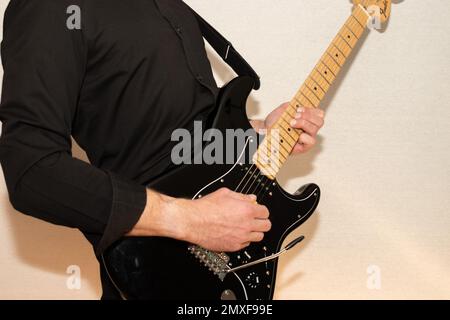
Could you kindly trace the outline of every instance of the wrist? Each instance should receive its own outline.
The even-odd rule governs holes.
[[[168,237],[180,239],[183,235],[180,230],[179,222],[177,217],[179,210],[177,210],[173,203],[176,199],[159,193],[149,189],[146,190],[147,196],[146,205],[137,223],[131,231],[126,236],[147,236]]]

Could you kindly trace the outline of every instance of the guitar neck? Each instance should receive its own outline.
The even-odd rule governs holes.
[[[362,6],[357,5],[353,11],[316,65],[311,73],[290,102],[288,107],[278,120],[269,130],[266,137],[259,147],[252,160],[264,175],[273,180],[291,153],[296,143],[302,132],[301,130],[291,128],[290,123],[295,117],[298,108],[302,107],[317,108],[323,99],[340,72],[346,61],[350,56],[358,41],[365,31],[369,16]]]

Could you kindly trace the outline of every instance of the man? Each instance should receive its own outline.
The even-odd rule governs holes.
[[[254,203],[254,197],[221,189],[199,200],[175,199],[145,188],[149,181],[162,174],[170,165],[171,133],[178,128],[191,128],[194,120],[202,120],[212,110],[218,93],[197,21],[182,0],[12,0],[5,13],[2,52],[4,76],[0,116],[3,126],[0,142],[0,156],[11,203],[18,211],[57,224],[80,229],[93,246],[97,256],[121,236],[163,236],[191,242],[215,251],[235,251],[260,240],[270,228],[269,213],[265,207]],[[315,137],[323,122],[323,111],[304,109],[291,126],[304,130],[294,151],[298,153],[308,151],[315,143]],[[253,126],[258,130],[271,126],[287,105],[282,105],[269,115],[265,121],[252,121]],[[74,158],[71,154],[71,135],[86,152],[91,165]],[[102,270],[103,299],[114,299],[120,297]],[[68,23],[69,7],[79,13],[80,25]]]

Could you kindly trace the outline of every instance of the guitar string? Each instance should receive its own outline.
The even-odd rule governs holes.
[[[247,194],[254,194],[256,195],[255,191],[256,191],[256,189],[261,182],[259,181],[258,180],[262,173],[259,169],[258,171],[259,171],[257,175],[252,177],[253,179],[253,181],[245,192]],[[257,186],[256,187],[254,191],[253,189],[253,192],[250,192],[250,191],[255,183],[256,182],[257,182]]]
[[[259,171],[257,167],[256,168],[254,163],[247,172],[246,177],[250,171],[255,167],[255,169],[252,173],[250,177],[248,178],[246,183],[242,189],[238,191],[239,187],[243,181],[245,179],[242,179],[240,184],[239,184],[238,188],[235,189],[235,191],[245,194],[250,194],[250,192],[251,188],[257,179],[261,176],[263,176],[263,177],[260,182],[258,182],[252,194],[254,194],[258,197],[260,193],[264,188],[265,183],[268,183],[266,182],[271,180],[270,179],[263,175],[261,171]],[[255,180],[253,182],[247,190],[248,191],[244,191],[245,188],[251,180]],[[259,186],[262,186],[262,188],[257,194],[256,192]],[[254,174],[258,171],[256,178],[254,178]],[[268,180],[264,182],[263,178],[264,179]]]
[[[235,192],[239,192],[237,191],[241,185],[245,180],[245,179],[251,170],[254,165],[255,167],[254,163],[247,171],[246,169],[246,173],[239,183],[238,185],[234,190]]]
[[[265,190],[265,189],[269,187],[272,180],[267,177],[263,175],[263,176],[261,179],[261,184],[260,182],[261,189],[258,191],[257,191],[259,186],[257,185],[254,191],[252,192],[256,194],[258,199],[261,201],[262,199],[263,194],[260,193]]]
[[[260,171],[256,166],[256,169],[254,170],[252,175],[247,183],[244,187],[241,192],[245,194],[250,194],[249,192],[255,181],[256,177],[258,177],[260,175]],[[253,181],[250,185],[248,189],[245,192],[245,188],[248,183],[250,182]],[[255,177],[256,172],[258,172],[258,173]]]
[[[260,194],[265,188],[265,183],[273,181],[270,179],[261,173],[262,172],[253,164],[247,171],[245,175],[238,185],[234,191],[239,192],[245,194],[250,194],[250,191],[255,183],[256,182],[257,182],[255,187],[253,191],[251,193],[255,194],[258,198]],[[238,190],[239,188],[246,179],[248,175],[251,171],[251,174],[244,185],[241,190]],[[253,181],[250,185],[246,191],[243,191],[247,188],[246,187],[251,180],[253,180]],[[256,191],[257,191],[259,186],[262,186],[261,190],[257,193]],[[255,172],[258,172],[257,176],[255,177]],[[262,176],[261,181],[257,181]],[[255,166],[255,168],[252,173],[252,169],[254,168]],[[265,192],[262,196],[262,198],[265,194]],[[266,181],[263,180],[265,179]]]
[[[255,164],[251,166],[255,168],[248,179],[247,180],[247,181],[240,191],[237,192],[244,193],[245,195],[245,192],[244,191],[248,184],[252,179],[254,175],[258,169]],[[250,173],[250,170],[249,171]]]
[[[256,168],[256,170],[255,170],[250,178],[250,179],[254,181],[252,182],[246,191],[244,191],[245,187],[248,183],[247,181],[247,183],[242,190],[243,193],[245,194],[249,194],[253,193],[254,194],[258,197],[258,196],[256,193],[258,186],[262,184],[262,178],[259,182],[258,179],[262,176],[266,177],[268,179],[265,175],[263,175],[261,170],[258,169],[260,168]],[[254,190],[251,193],[250,191],[255,183],[256,181],[256,186]],[[258,173],[255,177],[254,175],[257,170],[258,172]]]
[[[259,182],[256,186],[254,191],[253,192],[257,197],[260,202],[263,199],[265,194],[268,190],[268,188],[261,196],[261,192],[265,190],[267,182],[271,182],[272,180],[267,177],[263,175],[261,182]],[[245,180],[245,179],[251,171],[255,165],[253,164],[247,171],[245,176],[244,177],[240,182],[238,186],[234,191],[238,192],[243,193],[245,186],[240,190],[238,190],[239,188]],[[255,168],[255,169],[252,174],[248,179],[246,185],[252,178],[252,177],[258,168]],[[260,185],[262,187],[260,191],[256,193],[256,189],[257,190]],[[262,175],[261,171],[260,173],[259,171],[258,177]],[[247,192],[250,190],[248,188]]]
[[[261,192],[265,190],[265,192],[261,196],[262,199],[257,199],[261,201],[270,187],[264,185],[269,182],[269,186],[272,181],[267,176],[263,175],[261,171],[257,168],[255,164],[252,164],[246,172],[246,173],[237,186],[234,191],[239,192],[245,194],[249,194],[253,193],[259,198]],[[255,183],[256,181],[256,185],[252,192],[250,191]],[[239,189],[244,181],[245,183],[241,190]],[[256,192],[260,186],[262,190]],[[251,181],[251,183],[247,189],[246,188]],[[249,178],[246,177],[251,173]],[[258,174],[255,176],[256,172]],[[263,178],[259,177],[263,176]]]
[[[265,184],[267,185],[265,187],[264,185],[258,194],[259,200],[261,202],[263,201],[265,196],[270,189],[271,185],[273,182],[274,181],[270,179],[265,176],[266,180]],[[260,197],[259,194],[260,193],[263,192],[261,195]]]
[[[255,194],[258,198],[260,191],[257,193],[256,194],[257,189],[261,184],[264,189],[264,184],[272,180],[265,176],[260,170],[258,176],[254,178],[254,181],[250,186],[246,193],[250,193],[250,191],[254,183],[257,182],[257,183],[254,189],[251,193]],[[264,178],[266,178],[266,180],[264,183]],[[263,178],[261,178],[259,177],[263,176]]]
[[[255,188],[252,193],[256,195],[259,202],[261,202],[263,199],[265,195],[270,188],[270,184],[273,181],[266,176],[265,175],[264,176],[260,170],[256,178],[254,178],[255,180],[252,184],[253,185],[255,181],[261,176],[262,176],[261,181],[256,184]],[[251,185],[250,188],[245,192],[243,192],[244,188],[240,191],[241,193],[250,194],[249,192],[251,188]],[[251,180],[258,168],[256,168],[252,175],[249,179],[248,181]],[[258,187],[261,187],[260,191],[256,192],[258,189]],[[260,193],[263,192],[262,194]]]

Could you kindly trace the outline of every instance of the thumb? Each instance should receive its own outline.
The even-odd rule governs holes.
[[[256,195],[252,194],[244,194],[232,191],[231,196],[232,197],[237,200],[252,202],[256,202],[257,200],[257,199]]]

